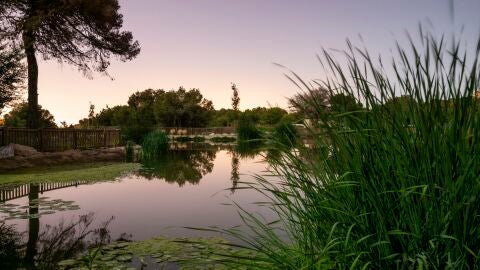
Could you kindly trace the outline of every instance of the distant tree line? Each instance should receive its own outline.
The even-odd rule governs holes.
[[[89,109],[89,117],[80,120],[78,126],[85,128],[91,127],[114,126],[120,127],[125,137],[132,140],[139,141],[149,132],[159,127],[203,127],[232,126],[240,118],[247,119],[257,125],[268,126],[272,126],[285,119],[293,117],[286,110],[276,107],[269,108],[261,107],[246,110],[242,112],[238,108],[234,109],[225,109],[215,110],[212,101],[204,98],[199,89],[194,88],[189,90],[181,87],[177,90],[149,89],[137,92],[130,96],[126,105],[122,105],[111,107],[106,106],[99,113],[92,114],[92,108]],[[238,96],[235,102],[239,102]]]
[[[8,127],[12,127],[23,128],[27,127],[28,111],[28,102],[21,102],[16,104],[15,104],[10,112],[4,116],[4,125]],[[54,117],[47,109],[43,109],[41,105],[38,105],[39,119],[39,128],[57,128],[57,123],[56,125]]]
[[[24,80],[26,76],[25,67],[21,62],[22,55],[19,49],[15,48],[11,48],[1,43],[0,44],[0,114],[4,108],[11,105],[19,99],[24,88]]]

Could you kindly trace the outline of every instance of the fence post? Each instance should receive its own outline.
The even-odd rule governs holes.
[[[39,129],[37,130],[38,134],[38,138],[39,142],[38,150],[41,152],[43,152],[43,129]]]
[[[73,129],[73,149],[76,150],[77,148],[77,133],[76,129]]]
[[[108,147],[107,146],[107,133],[105,127],[103,131],[103,135],[104,139],[103,137],[104,141],[104,148]]]
[[[1,128],[2,138],[1,142],[1,146],[4,146],[5,144],[5,128]]]

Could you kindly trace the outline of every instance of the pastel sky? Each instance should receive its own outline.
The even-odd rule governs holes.
[[[467,39],[474,39],[480,32],[480,0],[455,0],[453,20],[450,11],[450,0],[349,0],[178,0],[120,0],[121,10],[124,16],[124,28],[132,32],[141,44],[142,52],[135,60],[126,63],[113,62],[108,72],[114,79],[95,73],[93,79],[85,78],[82,73],[67,65],[59,65],[56,61],[40,62],[39,95],[40,104],[52,112],[57,122],[64,121],[75,123],[88,114],[89,101],[96,105],[97,111],[103,107],[124,104],[133,92],[149,88],[176,89],[180,86],[187,88],[199,88],[205,97],[213,101],[216,108],[229,107],[231,94],[230,82],[235,82],[239,88],[242,109],[260,106],[287,106],[286,98],[295,94],[297,90],[283,75],[284,70],[272,64],[279,63],[293,70],[308,80],[322,77],[322,70],[315,56],[323,48],[345,49],[345,39],[350,38],[361,45],[358,35],[363,36],[363,43],[371,53],[387,55],[394,46],[394,40],[405,40],[405,30],[415,33],[419,22],[431,24],[430,29],[436,33],[460,33],[460,28],[465,27],[463,34]]]

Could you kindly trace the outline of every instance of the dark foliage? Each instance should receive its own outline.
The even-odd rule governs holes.
[[[5,118],[5,126],[10,127],[22,127],[22,128],[27,126],[28,104],[24,102],[18,104],[13,107],[12,111],[5,115],[4,120]],[[38,105],[38,109],[40,117],[39,122],[39,128],[56,128],[57,126],[55,122],[54,116],[47,110]]]
[[[74,0],[70,1],[60,0],[1,0],[0,5],[0,36],[2,40],[8,40],[13,44],[23,46],[27,60],[28,72],[28,90],[29,114],[27,126],[34,128],[38,127],[38,121],[39,117],[37,109],[38,101],[38,67],[36,55],[40,54],[44,59],[53,59],[73,65],[88,75],[93,71],[105,72],[110,64],[110,58],[115,57],[122,61],[130,60],[137,56],[140,51],[139,43],[134,40],[131,32],[122,31],[123,19],[119,11],[120,7],[117,0]]]
[[[2,109],[9,105],[13,102],[18,99],[23,89],[23,85],[25,77],[25,67],[20,63],[22,55],[18,49],[11,50],[7,49],[7,46],[0,44],[0,114]]]
[[[237,135],[239,140],[242,141],[254,140],[262,138],[262,133],[257,127],[254,122],[244,118],[240,118],[237,130]]]
[[[154,108],[155,112],[155,117],[159,125],[170,127],[203,127],[207,126],[209,120],[214,110],[213,103],[209,100],[205,99],[198,89],[192,89],[188,91],[181,86],[178,91],[168,91],[163,94],[156,103]]]
[[[212,172],[214,166],[213,162],[216,156],[216,152],[214,151],[204,150],[206,151],[168,151],[161,155],[155,160],[151,160],[144,162],[144,169],[139,172],[139,175],[151,180],[163,179],[167,182],[172,183],[176,183],[180,186],[186,185],[184,183],[198,184],[204,175]]]
[[[236,112],[238,112],[240,110],[239,107],[240,103],[240,99],[238,89],[236,85],[237,84],[232,83],[231,88],[233,92],[232,97],[232,109]]]
[[[21,247],[21,234],[16,232],[14,226],[8,225],[0,221],[0,269],[17,269],[21,261],[21,254],[19,251]]]

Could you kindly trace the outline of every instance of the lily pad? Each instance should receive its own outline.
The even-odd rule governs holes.
[[[129,255],[122,255],[116,258],[119,262],[130,262],[133,258],[133,256]]]
[[[70,259],[66,260],[64,260],[58,263],[58,266],[63,267],[73,266],[77,264],[78,264],[76,260]]]

